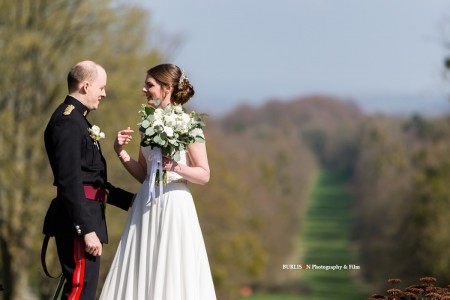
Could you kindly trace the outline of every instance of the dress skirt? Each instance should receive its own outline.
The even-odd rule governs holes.
[[[132,207],[116,253],[103,287],[100,300],[212,300],[216,299],[211,273],[206,250],[192,195],[186,183],[169,183],[165,185],[163,195],[159,197],[157,188],[155,199],[151,200],[148,179],[142,185]]]

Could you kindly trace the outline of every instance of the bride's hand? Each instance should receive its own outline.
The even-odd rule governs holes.
[[[121,152],[123,144],[124,145],[126,145],[130,143],[132,139],[132,135],[130,135],[134,132],[129,126],[128,128],[123,130],[119,131],[116,137],[114,144],[114,149],[117,154],[118,154]]]
[[[164,170],[173,171],[175,171],[175,169],[178,165],[178,164],[175,160],[170,157],[166,156],[163,156],[163,161],[162,165]]]

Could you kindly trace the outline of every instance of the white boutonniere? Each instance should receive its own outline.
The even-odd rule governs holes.
[[[88,130],[90,134],[90,136],[93,140],[97,147],[99,147],[98,145],[98,141],[103,138],[105,138],[105,133],[100,130],[100,127],[94,125],[90,128],[88,128]]]

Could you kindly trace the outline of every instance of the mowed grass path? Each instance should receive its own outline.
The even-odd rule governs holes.
[[[347,188],[348,176],[345,172],[327,170],[319,173],[308,203],[304,228],[301,240],[301,247],[305,252],[301,263],[309,265],[342,266],[342,270],[301,270],[302,279],[311,287],[310,295],[298,299],[323,300],[349,300],[366,299],[368,294],[363,292],[355,280],[359,275],[360,270],[356,269],[351,270],[349,265],[361,266],[351,251],[352,217],[352,205],[353,200]]]
[[[301,265],[347,266],[354,265],[361,267],[351,251],[352,218],[351,214],[352,198],[347,189],[348,176],[344,172],[338,171],[326,170],[318,173],[317,177],[308,201],[303,232],[301,233],[300,244],[299,248],[303,250],[303,255],[299,255],[297,263]],[[300,273],[301,280],[309,286],[310,290],[307,295],[255,295],[251,297],[242,298],[242,300],[292,300],[297,299],[320,300],[353,300],[366,299],[369,295],[363,292],[356,282],[359,271],[346,269],[332,271],[308,269],[310,270],[295,270]]]

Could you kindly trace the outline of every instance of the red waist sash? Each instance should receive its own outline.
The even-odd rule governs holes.
[[[102,188],[96,188],[92,186],[88,185],[85,185],[83,186],[84,190],[85,198],[90,200],[100,202],[104,202],[105,200],[106,194],[106,190]],[[61,192],[59,188],[58,187],[57,194],[59,197],[61,194]]]
[[[104,188],[94,188],[93,186],[85,185],[84,186],[84,190],[85,196],[86,198],[91,200],[100,202],[104,202],[106,193]]]

